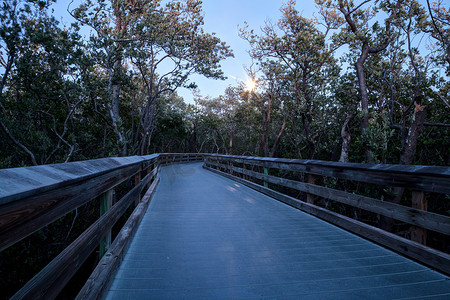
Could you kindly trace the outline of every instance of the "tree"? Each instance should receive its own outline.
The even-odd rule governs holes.
[[[396,1],[395,5],[388,1],[376,1],[376,5],[372,7],[362,8],[372,0],[365,0],[356,5],[353,1],[341,0],[316,0],[317,4],[330,15],[336,15],[339,11],[344,19],[347,26],[342,29],[339,38],[350,44],[350,48],[359,49],[359,56],[355,63],[355,68],[358,80],[361,103],[361,108],[363,113],[363,117],[361,123],[361,131],[364,137],[369,126],[369,97],[368,88],[366,80],[365,62],[370,55],[375,55],[385,50],[389,44],[394,35],[391,26],[391,21],[397,13],[402,1]],[[389,15],[385,22],[385,26],[381,27],[378,22],[374,22],[370,27],[370,20],[381,10]],[[368,142],[365,142],[366,161],[370,162],[374,161]],[[336,23],[339,23],[339,16]]]
[[[430,6],[430,2],[431,1],[427,0],[427,6],[431,21],[425,25],[429,28],[424,29],[428,32],[430,32],[432,37],[437,40],[438,45],[440,50],[440,55],[438,55],[437,60],[440,64],[447,65],[447,75],[450,76],[450,8],[446,8],[443,4],[442,0],[434,2]]]
[[[284,78],[285,73],[281,64],[273,61],[263,61],[261,65],[259,73],[262,75],[258,78],[256,78],[255,72],[251,70],[248,71],[250,76],[250,86],[246,88],[246,95],[243,96],[253,102],[255,107],[261,112],[261,137],[260,142],[262,145],[264,157],[274,157],[279,145],[282,136],[287,126],[287,114],[282,111],[282,107],[285,107],[284,103],[286,100],[286,88],[287,84]],[[269,139],[271,135],[271,129],[273,117],[276,112],[281,115],[283,120],[279,131],[276,137],[271,150],[269,150]]]
[[[3,25],[0,31],[4,72],[1,82],[0,122],[3,132],[14,145],[25,151],[33,164],[46,163],[56,160],[68,161],[77,149],[76,140],[72,134],[75,129],[73,125],[75,112],[83,100],[80,91],[69,77],[74,78],[79,70],[76,63],[83,56],[76,25],[64,29],[58,28],[58,23],[54,18],[47,15],[47,10],[52,1],[28,1],[20,3],[16,0],[7,3],[3,3],[1,15]]]
[[[274,60],[280,63],[285,69],[284,79],[291,82],[291,93],[301,116],[302,134],[308,146],[308,157],[313,158],[315,154],[318,134],[312,129],[316,94],[326,86],[325,79],[322,75],[334,67],[332,53],[337,49],[338,45],[330,45],[326,43],[326,34],[336,26],[334,19],[324,17],[325,33],[321,32],[317,27],[320,21],[301,17],[295,7],[296,1],[292,0],[281,8],[282,16],[277,27],[268,21],[259,36],[252,30],[248,30],[248,26],[239,32],[243,38],[249,42],[252,48],[250,53],[252,58],[258,61]]]
[[[72,12],[75,17],[94,28],[97,34],[95,39],[99,40],[104,50],[104,64],[107,68],[110,83],[108,88],[111,100],[110,109],[110,114],[120,142],[126,144],[123,130],[120,125],[119,108],[118,102],[120,90],[121,77],[125,74],[124,64],[128,63],[129,70],[138,74],[141,78],[146,95],[145,100],[142,104],[138,125],[133,135],[133,147],[140,154],[147,153],[151,138],[151,129],[154,124],[155,101],[165,93],[173,93],[179,86],[196,87],[194,83],[189,83],[189,76],[195,72],[210,78],[224,79],[219,63],[223,59],[232,55],[231,49],[212,34],[205,33],[202,28],[203,18],[200,0],[190,0],[170,1],[163,5],[160,0],[152,0],[140,1],[130,0],[128,1],[100,1],[95,5],[90,0]],[[114,27],[110,26],[109,19],[114,19]]]

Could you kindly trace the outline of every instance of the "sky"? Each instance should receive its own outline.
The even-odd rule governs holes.
[[[224,81],[207,79],[201,76],[194,76],[193,79],[197,84],[202,96],[216,97],[223,94],[225,90],[228,86],[235,86],[247,79],[247,75],[243,66],[250,67],[252,62],[248,52],[250,48],[249,43],[238,36],[239,32],[238,26],[243,27],[246,21],[250,28],[258,32],[260,27],[264,26],[265,21],[270,20],[275,23],[281,16],[280,8],[285,0],[203,0],[203,9],[205,13],[204,20],[205,24],[204,27],[205,31],[210,33],[215,32],[218,37],[229,45],[234,53],[234,58],[229,58],[221,63],[225,75],[228,79]],[[312,16],[315,7],[314,0],[298,0],[297,9],[306,17]],[[177,92],[190,104],[193,98],[191,90],[181,89]]]
[[[270,20],[275,23],[281,16],[280,8],[287,0],[203,0],[204,22],[204,28],[205,32],[211,33],[215,32],[218,37],[232,48],[234,54],[234,58],[229,58],[221,63],[224,74],[228,79],[223,81],[210,79],[197,75],[192,76],[191,80],[197,84],[202,97],[217,97],[224,94],[225,89],[229,86],[235,86],[247,79],[247,77],[244,66],[250,67],[252,63],[251,59],[248,53],[249,47],[249,43],[238,36],[239,32],[238,26],[243,27],[245,22],[249,24],[249,28],[259,32],[260,27],[264,26],[265,21]],[[70,15],[66,12],[69,0],[58,0],[54,6],[56,17],[60,16],[60,21],[67,24],[71,23],[73,20]],[[312,17],[315,7],[314,0],[298,0],[296,8],[305,17]],[[193,95],[191,90],[180,88],[176,92],[184,98],[187,103],[193,103]]]

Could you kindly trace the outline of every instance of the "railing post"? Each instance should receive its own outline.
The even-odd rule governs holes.
[[[269,174],[268,169],[267,167],[264,167],[264,175],[268,175]],[[264,181],[264,187],[267,188],[268,188],[268,182]]]
[[[104,214],[111,208],[112,204],[113,193],[113,189],[107,191],[100,196],[100,217]],[[111,244],[111,230],[109,230],[105,237],[103,239],[100,244],[99,255],[100,259],[104,255],[110,246]]]
[[[146,173],[147,175],[150,174],[155,167],[155,163],[153,162],[149,164],[146,170]],[[151,184],[151,182],[149,182],[146,187],[146,191],[147,190],[150,188]]]
[[[427,200],[423,191],[412,191],[412,207],[418,209],[425,211],[427,211]],[[415,226],[412,226],[411,235],[411,240],[426,245],[427,233],[426,229]]]
[[[315,195],[308,193],[307,194],[307,203],[314,204],[315,204],[315,199],[314,201]],[[314,174],[309,174],[308,177],[308,183],[311,184],[315,184],[316,176],[312,175]]]
[[[141,175],[141,170],[142,166],[139,171],[136,174],[134,178],[134,185],[136,186],[140,183]],[[141,196],[140,194],[139,196],[135,201],[135,207],[139,204]]]

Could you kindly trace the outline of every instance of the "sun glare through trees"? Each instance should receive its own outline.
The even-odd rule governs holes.
[[[251,78],[248,78],[245,82],[245,90],[249,92],[251,92],[255,90],[257,86],[257,84],[255,80]]]

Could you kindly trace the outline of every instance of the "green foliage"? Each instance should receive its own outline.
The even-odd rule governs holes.
[[[399,163],[407,150],[409,140],[415,143],[411,163],[429,165],[449,165],[450,83],[448,10],[440,1],[428,8],[415,1],[343,1],[317,0],[320,18],[304,18],[291,0],[281,7],[282,17],[275,23],[267,22],[258,33],[244,26],[240,35],[250,43],[254,67],[248,74],[257,79],[257,88],[250,92],[241,85],[228,88],[223,95],[212,99],[198,96],[195,105],[188,105],[175,93],[178,87],[195,87],[189,76],[196,73],[209,78],[224,79],[219,62],[233,54],[230,48],[217,37],[204,31],[201,0],[157,1],[86,0],[70,12],[79,22],[64,27],[48,12],[53,0],[13,0],[0,3],[0,72],[0,168],[7,168],[124,155],[138,155],[153,152],[204,152],[243,155],[269,155],[290,158],[338,160],[346,137],[349,143],[348,156],[351,162],[367,162],[365,147],[371,149],[370,161],[377,163]],[[50,244],[66,243],[68,233],[78,233],[86,220],[76,224],[70,232],[74,212],[54,224],[59,235],[51,238],[45,228],[19,246],[4,253],[13,263],[17,252],[27,258],[24,267],[11,276],[19,277],[29,269],[28,278],[57,252],[39,247],[37,258],[30,255],[35,239]],[[360,60],[365,46],[369,48],[363,66],[367,95],[367,107],[362,106],[361,77],[353,67]],[[394,191],[355,186],[372,195],[392,197]],[[83,25],[93,29],[89,39],[79,35]],[[335,50],[344,44],[349,46],[338,62]],[[432,53],[425,53],[421,40],[431,40]],[[427,113],[422,123],[416,123],[420,108]],[[346,20],[342,10],[350,11],[353,25]],[[368,128],[362,132],[360,125],[367,116]],[[87,220],[95,211],[88,207],[84,213]],[[436,201],[436,211],[449,209]],[[332,206],[336,210],[348,212],[346,207]],[[331,187],[341,183],[324,180]],[[172,68],[161,68],[168,60]],[[387,46],[376,52],[377,45]],[[299,174],[287,174],[298,179]]]

